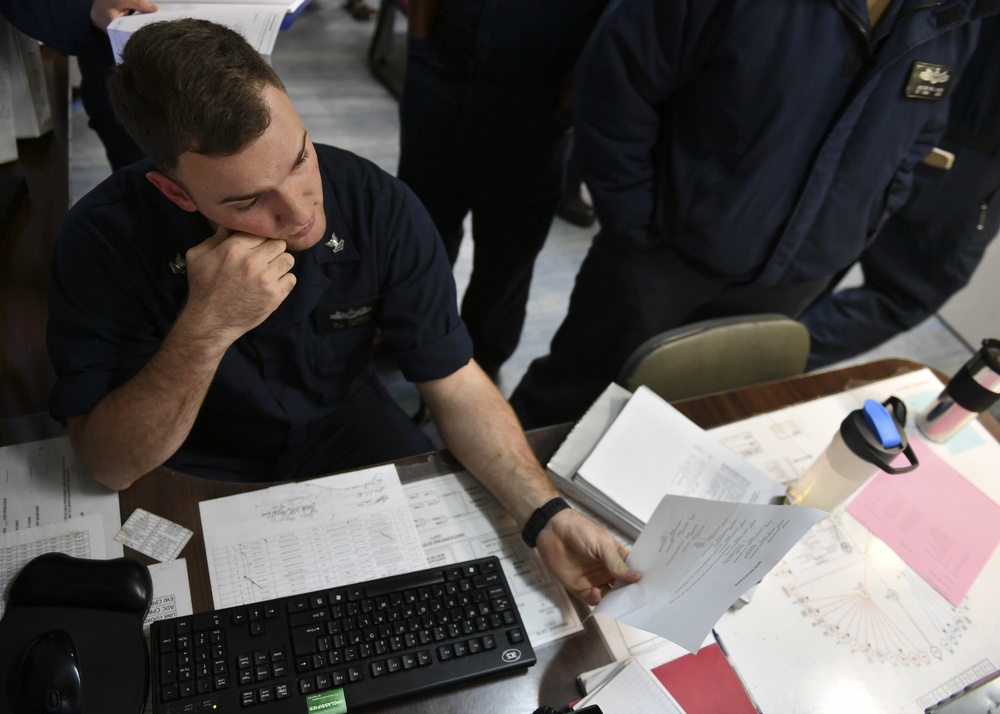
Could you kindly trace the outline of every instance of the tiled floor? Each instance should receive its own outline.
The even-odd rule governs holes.
[[[388,91],[373,78],[366,64],[366,52],[375,23],[354,21],[340,6],[339,0],[313,0],[291,29],[280,34],[272,59],[314,140],[344,147],[370,159],[389,172],[395,172],[398,155],[398,126],[397,103]],[[525,328],[519,348],[501,371],[500,389],[509,395],[532,359],[547,352],[548,341],[563,317],[576,270],[596,229],[580,229],[556,218],[545,248],[537,263]],[[968,359],[971,350],[935,317],[875,350],[857,357],[852,363],[896,355],[919,360],[950,375]],[[71,195],[77,198],[106,176],[109,170],[97,137],[87,129],[83,110],[76,110],[71,121]],[[460,295],[467,281],[470,262],[470,246],[467,240],[455,270]],[[397,28],[402,31],[402,20],[397,21]]]

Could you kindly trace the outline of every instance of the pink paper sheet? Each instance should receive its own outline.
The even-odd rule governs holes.
[[[896,475],[879,473],[849,504],[846,510],[895,551],[900,557],[954,606],[958,606],[1000,541],[1000,506],[991,500],[916,437],[910,440],[920,464],[913,472]]]

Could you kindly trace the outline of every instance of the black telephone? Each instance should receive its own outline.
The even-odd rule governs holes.
[[[132,559],[94,560],[74,558],[57,552],[36,557],[23,567],[9,587],[5,613],[0,623],[0,709],[15,714],[80,714],[84,711],[135,714],[142,712],[147,697],[149,661],[142,624],[152,598],[152,581],[146,566]]]

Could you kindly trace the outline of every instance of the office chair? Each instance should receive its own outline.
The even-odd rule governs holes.
[[[810,347],[809,333],[803,324],[793,319],[779,314],[750,314],[702,321],[658,334],[638,347],[627,360],[617,381],[632,392],[640,385],[646,386],[669,402],[803,374]]]

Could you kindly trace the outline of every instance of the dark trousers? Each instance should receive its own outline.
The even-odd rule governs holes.
[[[859,261],[864,277],[863,285],[825,294],[801,317],[811,334],[811,350],[807,369],[820,368],[867,351],[930,317],[957,291],[966,285],[988,246],[1000,228],[1000,151],[986,153],[946,143],[944,147],[956,153],[955,165],[947,171],[919,164],[915,172],[913,190],[904,207],[889,219]]]
[[[550,229],[561,190],[562,174],[561,141],[569,122],[553,91],[460,78],[444,58],[428,49],[425,41],[411,41],[400,111],[401,151],[398,175],[425,204],[442,238],[452,265],[459,254],[465,216],[471,212],[474,248],[471,277],[460,308],[474,343],[474,358],[489,372],[495,372],[514,352],[522,331],[534,263]]]
[[[605,388],[616,379],[627,358],[643,342],[661,332],[698,321],[724,316],[768,312],[797,316],[827,286],[828,278],[793,286],[757,288],[731,284],[725,277],[714,274],[692,263],[674,249],[664,246],[645,249],[629,248],[599,232],[578,273],[566,317],[551,342],[549,355],[534,360],[510,400],[525,429],[578,420]]]

